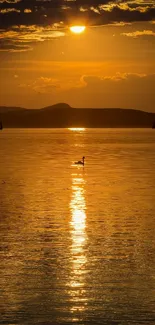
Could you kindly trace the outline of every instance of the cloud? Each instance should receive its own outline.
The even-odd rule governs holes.
[[[1,41],[0,39],[0,52],[12,52],[10,53],[23,52],[32,51],[32,46],[25,44],[24,44],[20,42],[16,43],[15,41],[11,40],[6,39],[8,40],[3,40]]]
[[[59,89],[60,87],[59,83],[57,79],[55,79],[44,77],[40,77],[35,80],[31,81],[28,83],[23,84],[19,84],[20,89],[21,88],[25,88],[29,89],[34,92],[39,93],[45,94],[50,93],[54,90]]]
[[[134,79],[143,79],[143,80],[148,77],[146,74],[132,73],[122,73],[118,72],[114,75],[110,76],[103,76],[105,77],[99,76],[93,76],[85,75],[81,77],[81,81],[84,86],[91,85],[95,83],[103,84],[107,82],[113,82],[113,83],[125,81],[127,82]],[[150,76],[153,76],[155,79],[155,74],[154,74]]]
[[[81,88],[79,94],[81,97],[81,103],[86,97],[88,102],[88,107],[111,107],[130,108],[134,108],[152,111],[155,105],[155,95],[154,90],[155,78],[155,74],[124,73],[118,73],[111,76],[104,76],[86,75],[82,76],[81,81]],[[73,91],[75,97],[77,89]]]
[[[145,30],[141,31],[137,31],[124,33],[121,33],[122,36],[132,37],[135,38],[145,36],[155,36],[155,32],[154,32],[151,30]]]
[[[131,26],[132,23],[130,22],[131,23],[127,22],[123,22],[123,21],[118,22],[114,21],[113,23],[107,25],[113,27],[118,27]]]
[[[32,44],[49,40],[58,38],[64,36],[64,32],[60,31],[62,30],[57,30],[57,26],[48,26],[44,28],[44,27],[32,25],[33,26],[27,26],[23,25],[19,26],[21,27],[14,25],[11,30],[2,30],[0,34],[0,51],[18,52],[25,51],[29,51],[33,49],[33,48]]]

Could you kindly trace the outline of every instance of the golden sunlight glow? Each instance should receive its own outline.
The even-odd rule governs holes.
[[[73,131],[77,131],[82,132],[80,131],[85,131],[85,128],[68,128],[68,130]]]
[[[75,175],[74,175],[72,188],[73,194],[72,199],[70,203],[70,207],[72,214],[71,226],[72,244],[72,254],[77,254],[79,258],[75,260],[75,262],[74,266],[77,271],[76,265],[75,265],[77,262],[78,266],[81,262],[83,264],[84,259],[85,261],[85,257],[83,254],[83,246],[86,239],[86,235],[85,231],[86,223],[85,225],[86,217],[85,211],[86,209],[84,195],[84,180],[81,176]]]
[[[85,278],[87,258],[86,253],[86,244],[87,240],[86,227],[86,214],[85,191],[85,181],[82,174],[72,174],[72,197],[70,203],[71,218],[70,225],[70,232],[72,241],[71,246],[71,252],[72,270],[69,283],[70,291],[71,303],[72,301],[71,310],[72,313],[77,311],[81,311],[85,310],[85,304],[87,304],[87,298],[85,288]]]
[[[84,26],[71,26],[70,29],[70,31],[76,34],[79,34],[84,32],[86,27]]]

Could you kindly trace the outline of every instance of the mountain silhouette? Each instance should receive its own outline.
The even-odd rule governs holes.
[[[41,110],[51,110],[52,108],[52,110],[56,109],[63,110],[69,110],[73,108],[69,105],[65,103],[56,103],[58,104],[54,104],[54,105],[42,108]]]
[[[86,108],[74,108],[65,103],[60,103],[39,109],[27,109],[19,107],[0,107],[0,118],[3,123],[4,128],[47,128],[79,127],[102,128],[102,127],[107,128],[115,127],[119,128],[128,127],[132,128],[137,127],[145,127],[151,128],[155,120],[155,113],[151,113],[138,110],[131,109],[109,108],[98,109]]]

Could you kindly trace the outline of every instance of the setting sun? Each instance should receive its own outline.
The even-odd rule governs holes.
[[[71,26],[70,29],[70,31],[76,34],[80,34],[80,33],[84,32],[84,31],[86,27],[84,26]]]

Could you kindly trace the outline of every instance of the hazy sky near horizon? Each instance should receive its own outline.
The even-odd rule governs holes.
[[[154,89],[155,79],[155,0],[77,0],[0,0],[0,105],[34,108],[42,107],[64,101],[74,107],[116,107],[140,109],[155,112],[155,93]],[[80,35],[72,34],[68,27],[72,25],[86,25],[86,31]]]

